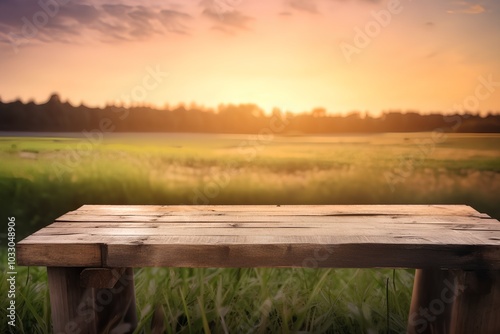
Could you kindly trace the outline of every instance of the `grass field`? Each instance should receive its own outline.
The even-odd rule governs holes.
[[[103,139],[96,133],[90,138],[42,137],[0,137],[0,207],[5,216],[16,216],[18,239],[49,223],[58,216],[83,204],[327,204],[438,203],[467,204],[500,219],[500,135],[447,134],[444,138],[430,133],[351,136],[298,137],[227,135],[152,134],[110,135]],[[385,332],[398,333],[404,330],[409,306],[413,273],[407,270],[211,269],[202,270],[158,268],[138,270],[136,284],[142,329],[146,328],[156,306],[162,309],[169,325],[168,332],[198,332],[209,329],[215,332],[323,332],[348,333]],[[19,268],[18,327],[28,333],[48,332],[50,311],[47,298],[46,275],[43,268]],[[7,305],[5,300],[1,304],[0,316],[4,319]],[[6,296],[6,278],[2,276],[1,293]],[[1,322],[0,331],[5,332],[6,322]]]

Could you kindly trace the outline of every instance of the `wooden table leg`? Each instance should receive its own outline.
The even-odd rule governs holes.
[[[116,284],[113,288],[94,289],[94,293],[96,304],[97,327],[102,331],[106,332],[111,329],[120,327],[119,333],[132,333],[137,326],[136,304],[135,300],[134,277],[134,273],[132,268],[126,268]]]
[[[93,333],[101,333],[120,328],[120,333],[132,333],[137,326],[133,273],[133,268],[128,268],[123,272],[114,287],[102,289],[81,286],[80,275],[84,268],[49,267],[48,270],[49,289],[52,314],[53,330],[55,334],[70,333],[78,333],[82,334]]]
[[[80,288],[80,273],[83,268],[47,267],[53,329],[54,334],[71,333],[96,333],[93,294],[93,288]]]
[[[415,275],[413,290],[408,323],[407,333],[411,334],[432,333],[436,333],[443,334],[450,333],[450,321],[453,304],[457,296],[455,276],[451,271],[438,269],[417,269]]]
[[[463,291],[458,295],[454,305],[451,320],[451,333],[455,334],[464,333],[500,333],[500,270],[492,271],[485,270],[481,271],[460,271],[457,276],[457,280]]]

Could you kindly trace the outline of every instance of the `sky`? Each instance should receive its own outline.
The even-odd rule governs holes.
[[[386,110],[409,110],[448,113],[458,111],[500,112],[500,1],[490,0],[442,1],[422,0],[191,0],[184,1],[87,0],[0,0],[0,97],[3,102],[15,100],[45,102],[54,91],[74,105],[103,106],[107,104],[149,104],[160,107],[182,103],[215,107],[222,103],[256,103],[268,112],[274,107],[295,112],[305,112],[321,106],[331,113],[358,111],[376,114]]]

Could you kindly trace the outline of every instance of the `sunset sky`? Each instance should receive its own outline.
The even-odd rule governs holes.
[[[20,100],[42,102],[54,91],[72,103],[100,106],[113,102],[147,102],[159,107],[193,102],[212,107],[222,103],[256,103],[268,111],[274,107],[297,112],[308,111],[315,107],[324,107],[330,112],[369,111],[373,113],[391,109],[450,112],[468,105],[480,111],[500,111],[500,1],[368,0],[238,0],[154,1],[114,0],[92,1],[44,0],[39,1],[0,0],[0,96],[3,101]]]

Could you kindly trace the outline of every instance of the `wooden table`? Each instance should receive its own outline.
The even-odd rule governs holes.
[[[17,244],[18,264],[26,266],[47,266],[54,333],[94,333],[121,325],[134,329],[137,323],[132,268],[157,266],[174,267],[262,267],[417,268],[407,331],[412,333],[500,333],[500,222],[463,205],[379,205],[227,206],[114,206],[86,205],[61,217]]]

